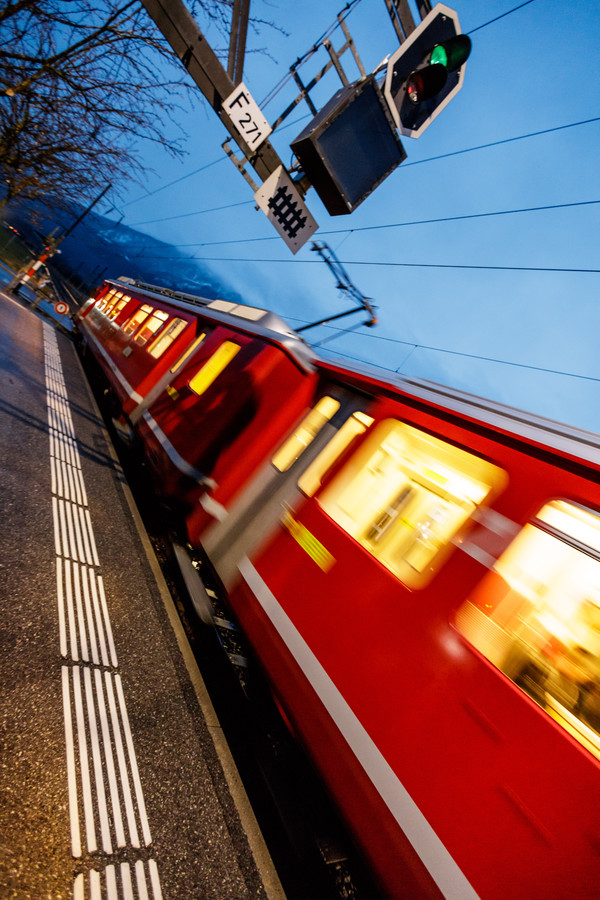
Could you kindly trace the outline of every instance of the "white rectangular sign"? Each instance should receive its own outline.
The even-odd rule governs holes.
[[[283,166],[280,166],[271,174],[254,195],[257,204],[274,226],[293,253],[297,252],[318,228],[318,225],[306,207],[303,198],[292,182]]]
[[[268,136],[271,132],[272,128],[264,117],[260,109],[243,83],[240,83],[223,103],[222,107],[248,145],[253,149],[257,148]]]

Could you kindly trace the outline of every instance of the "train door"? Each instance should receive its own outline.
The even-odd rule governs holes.
[[[313,493],[319,485],[319,470],[325,471],[338,456],[361,434],[368,428],[372,420],[365,412],[371,401],[371,397],[334,386],[322,392],[312,408],[308,410],[269,461],[258,472],[236,503],[227,512],[226,517],[209,528],[203,540],[203,546],[225,587],[231,589],[238,577],[238,564],[242,558],[255,552],[270,536],[279,524],[284,510],[294,510],[305,493]],[[320,463],[326,457],[328,464]],[[320,465],[316,469],[317,457]]]

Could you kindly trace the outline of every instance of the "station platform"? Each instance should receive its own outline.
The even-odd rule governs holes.
[[[284,894],[250,808],[170,596],[111,447],[70,338],[19,301],[0,290],[0,685],[0,894],[4,900],[244,900],[248,898],[284,899]]]

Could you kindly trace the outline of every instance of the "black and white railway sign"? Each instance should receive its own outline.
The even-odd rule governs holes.
[[[240,83],[222,104],[223,109],[229,117],[234,125],[251,149],[256,149],[268,136],[273,130],[263,115],[259,107],[244,84]]]
[[[267,216],[293,253],[298,251],[317,229],[318,225],[308,210],[301,195],[292,182],[283,166],[279,166],[266,180],[254,195],[257,204]]]

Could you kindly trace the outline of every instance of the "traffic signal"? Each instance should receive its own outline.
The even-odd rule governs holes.
[[[379,85],[372,74],[354,83],[341,88],[290,145],[300,164],[302,171],[316,191],[330,215],[343,215],[351,212],[407,157]]]
[[[456,12],[441,4],[437,4],[421,23],[391,57],[387,65],[384,94],[397,127],[401,134],[418,138],[462,86],[466,61],[472,48],[469,36],[460,33],[460,28]]]

